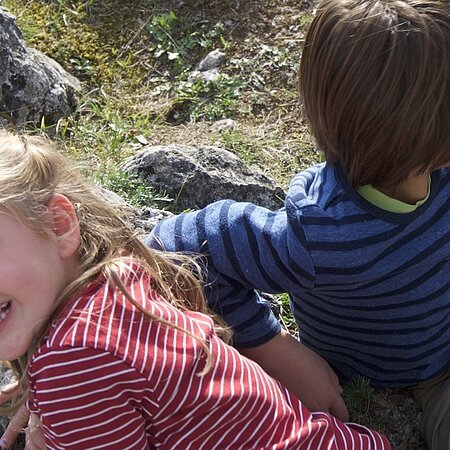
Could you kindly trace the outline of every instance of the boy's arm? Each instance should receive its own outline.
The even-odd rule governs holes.
[[[210,307],[223,317],[234,330],[234,343],[238,346],[249,347],[259,345],[271,339],[281,331],[280,325],[272,313],[268,302],[260,298],[254,289],[268,293],[297,292],[303,288],[314,286],[314,268],[308,252],[305,248],[301,225],[293,229],[292,220],[288,221],[289,212],[283,209],[274,212],[248,203],[239,203],[231,201],[221,201],[210,205],[199,211],[183,214],[160,222],[147,239],[147,245],[167,251],[200,254],[205,256],[206,291]]]
[[[274,212],[251,204],[221,201],[195,212],[185,214],[161,221],[147,239],[147,245],[169,251],[201,253],[206,256],[207,291],[209,304],[234,330],[234,343],[242,353],[259,363],[269,374],[283,383],[312,410],[329,411],[341,420],[347,420],[347,411],[340,395],[341,390],[335,374],[325,361],[282,331],[279,322],[274,316],[268,303],[259,297],[254,289],[274,293],[297,291],[303,287],[311,287],[314,281],[314,267],[305,246],[303,232],[295,216],[295,210],[284,209]]]
[[[241,353],[258,363],[268,374],[282,383],[301,400],[310,411],[319,411],[328,412],[344,422],[348,421],[348,410],[341,396],[342,390],[337,376],[325,360],[295,339],[287,331],[283,330],[269,341],[259,346],[239,349]]]

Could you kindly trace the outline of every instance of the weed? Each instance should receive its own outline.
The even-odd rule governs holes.
[[[94,177],[103,187],[110,190],[118,195],[132,205],[138,208],[144,207],[157,208],[162,209],[167,203],[171,201],[165,194],[158,193],[153,189],[147,185],[145,181],[138,176],[118,169],[115,169]]]
[[[79,75],[83,75],[84,77],[89,78],[94,77],[96,74],[96,70],[93,65],[91,61],[85,58],[81,57],[77,58],[70,58],[69,60]]]
[[[371,399],[375,391],[367,378],[359,377],[351,382],[345,384],[344,388],[343,397],[349,410],[351,411],[352,419],[357,422],[367,422],[367,414],[369,410]]]
[[[243,86],[239,78],[229,76],[225,74],[220,74],[216,79],[206,80],[202,78],[197,78],[179,83],[176,88],[176,93],[175,102],[187,103],[189,119],[194,122],[202,119],[211,120],[216,120],[232,116],[236,111],[236,101]]]
[[[223,24],[219,22],[214,26],[210,28],[209,22],[205,20],[195,20],[189,19],[183,16],[178,16],[172,11],[154,17],[146,27],[155,44],[150,49],[156,59],[162,58],[169,63],[176,76],[193,68],[196,57],[217,45],[226,46],[226,42],[222,36]]]
[[[72,117],[68,119],[68,124],[65,128],[65,132],[79,140],[82,147],[90,147],[90,153],[94,144],[97,150],[106,159],[112,159],[118,162],[129,154],[123,149],[123,144],[136,142],[137,136],[149,136],[154,130],[154,118],[152,114],[143,112],[122,111],[116,107],[114,100],[104,90],[100,89],[88,93],[82,97],[78,109]]]
[[[232,130],[225,130],[220,137],[221,146],[225,149],[230,151],[238,156],[247,164],[256,164],[261,161],[261,150],[254,139],[250,139],[243,135],[241,132]]]
[[[300,23],[301,27],[305,29],[308,28],[312,21],[314,17],[314,15],[309,13],[306,13],[302,15],[300,19]]]
[[[286,48],[283,48],[261,44],[253,58],[232,58],[230,63],[236,72],[243,74],[248,74],[248,85],[259,91],[263,91],[267,87],[273,87],[278,84],[283,86],[292,85],[298,70],[298,54],[290,51]]]
[[[298,337],[298,331],[296,323],[291,311],[290,306],[290,298],[287,293],[283,293],[275,296],[277,300],[280,312],[280,316],[279,319],[284,329],[288,331],[293,337]]]

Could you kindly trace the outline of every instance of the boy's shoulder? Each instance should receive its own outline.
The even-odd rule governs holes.
[[[325,210],[331,205],[335,204],[338,199],[348,198],[351,189],[345,181],[345,177],[338,168],[329,165],[325,163],[320,163],[303,170],[293,177],[290,183],[286,203],[293,205],[298,209],[303,210],[306,215],[308,210],[313,209]]]
[[[450,167],[445,167],[436,170],[432,173],[432,177],[434,181],[443,184],[441,185],[449,186],[450,184]]]
[[[300,172],[292,178],[286,200],[286,206],[294,207],[303,216],[322,214],[339,216],[347,214],[359,213],[373,215],[385,220],[384,215],[360,196],[348,183],[344,174],[340,168],[331,166],[325,163],[321,163],[310,167]],[[450,192],[450,167],[435,170],[431,175],[431,187],[429,204],[438,198],[445,198]]]

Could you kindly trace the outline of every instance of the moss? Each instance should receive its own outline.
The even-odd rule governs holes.
[[[292,98],[292,79],[286,75],[293,73],[296,51],[291,54],[279,43],[261,48],[261,33],[267,38],[268,27],[262,22],[252,20],[259,11],[259,3],[244,4],[238,12],[226,2],[185,0],[179,8],[167,0],[107,0],[4,0],[3,4],[14,14],[28,44],[44,52],[83,82],[83,90],[77,110],[70,118],[59,123],[56,130],[44,130],[53,136],[60,135],[71,154],[96,170],[114,170],[126,156],[141,146],[136,137],[142,135],[151,143],[189,142],[191,135],[205,143],[214,143],[221,137],[206,130],[202,122],[232,116],[238,121],[240,138],[235,143],[232,137],[225,143],[250,163],[257,164],[284,184],[291,173],[314,157],[310,147],[304,145],[305,128],[298,120],[298,105]],[[226,48],[227,60],[222,83],[192,83],[188,76],[195,62],[216,47]],[[256,145],[257,149],[277,148],[276,157],[266,150],[255,152],[261,156],[257,160],[252,156]],[[186,110],[179,121],[169,121],[180,108]],[[245,19],[239,26],[243,14],[252,19],[251,32]],[[292,29],[291,24],[283,22],[282,27]],[[272,112],[276,106],[284,115]],[[272,74],[286,74],[282,79]],[[283,10],[281,16],[287,20]]]
[[[142,8],[133,9],[119,1],[98,2],[91,6],[81,0],[72,2],[66,6],[63,1],[15,0],[5,0],[4,4],[17,18],[17,22],[24,35],[27,44],[40,50],[60,63],[66,70],[79,78],[89,87],[114,83],[116,79],[130,80],[129,85],[135,86],[142,82],[142,78],[145,74],[142,66],[134,66],[138,49],[126,48],[126,41],[140,28],[137,19]],[[152,10],[147,4],[146,10]],[[124,27],[130,30],[124,33]],[[138,45],[145,45],[141,40]]]

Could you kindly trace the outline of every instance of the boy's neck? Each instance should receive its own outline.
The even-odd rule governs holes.
[[[411,176],[399,184],[394,187],[386,188],[376,188],[381,192],[390,197],[403,202],[414,205],[421,200],[427,197],[429,188],[429,173]]]

